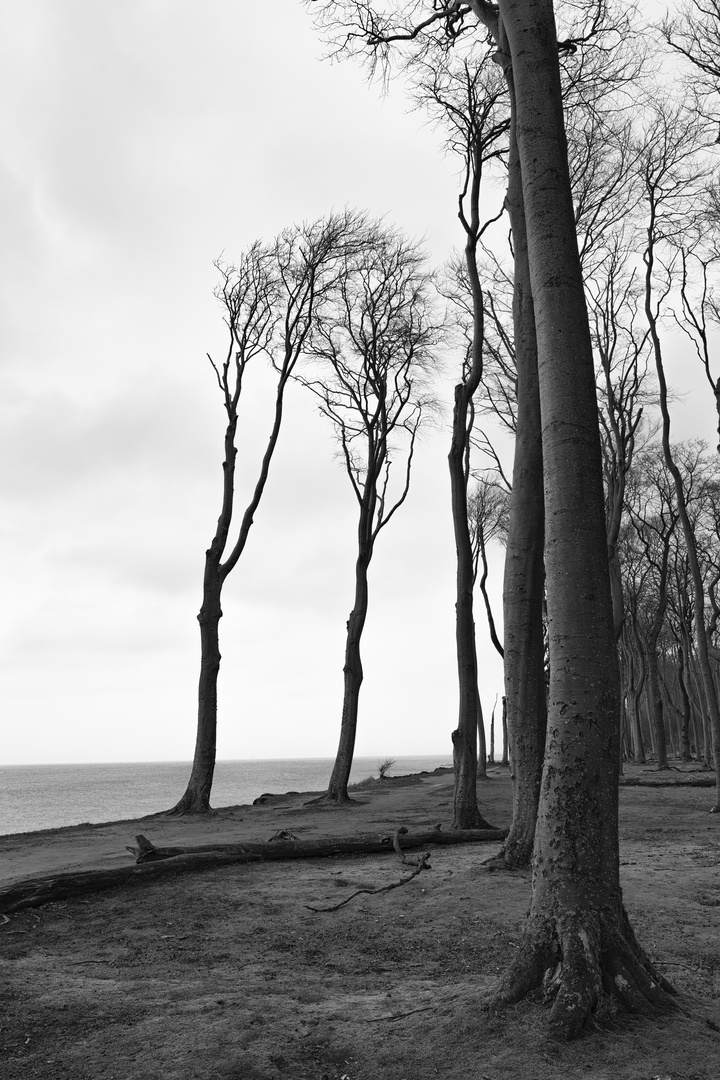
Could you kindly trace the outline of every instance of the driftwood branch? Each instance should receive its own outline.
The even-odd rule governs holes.
[[[393,890],[406,884],[412,880],[423,870],[427,870],[432,869],[427,862],[430,854],[426,852],[421,858],[410,875],[398,881],[382,887],[372,888],[362,888],[357,890],[338,904],[328,907],[320,908],[309,905],[304,906],[309,910],[318,913],[324,913],[337,911],[359,895],[363,894],[374,895]]]
[[[251,861],[322,857],[346,854],[385,852],[393,847],[393,837],[373,835],[333,839],[326,838],[298,840],[289,833],[279,833],[267,841],[185,847],[156,847],[143,836],[136,837],[137,847],[128,848],[136,858],[137,865],[100,870],[76,871],[22,880],[0,889],[0,915],[131,883],[139,884],[165,875]],[[507,834],[507,830],[460,830],[446,833],[437,828],[403,836],[403,849],[436,845],[503,840]]]
[[[374,895],[393,890],[410,882],[424,870],[432,869],[429,864],[430,853],[426,852],[417,860],[409,860],[402,849],[399,838],[408,834],[408,829],[404,826],[397,830],[393,838],[393,846],[402,863],[414,867],[413,872],[408,876],[398,881],[385,886],[374,888],[360,888],[339,903],[328,907],[320,908],[309,905],[304,905],[307,909],[317,913],[324,913],[337,911],[360,894]]]

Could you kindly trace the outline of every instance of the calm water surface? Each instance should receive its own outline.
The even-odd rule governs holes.
[[[139,817],[169,809],[184,793],[190,772],[190,762],[153,762],[149,763],[18,766],[0,766],[0,834],[32,831],[88,822],[93,823]],[[217,763],[211,803],[217,807],[250,803],[265,792],[322,791],[327,785],[333,763],[332,758],[308,758],[304,759],[221,761]],[[431,771],[437,767],[452,765],[452,755],[440,756],[398,757],[390,775]],[[357,782],[370,775],[377,776],[378,757],[356,758],[350,782]]]

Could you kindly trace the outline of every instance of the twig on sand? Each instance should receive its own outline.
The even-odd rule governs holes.
[[[362,888],[357,890],[338,904],[328,907],[320,908],[309,905],[303,905],[309,910],[319,913],[324,913],[336,911],[347,904],[360,894],[374,895],[393,890],[410,882],[424,870],[433,869],[429,864],[430,852],[426,852],[417,860],[407,859],[400,845],[400,836],[409,832],[404,826],[397,830],[393,839],[393,847],[404,865],[413,867],[412,873],[401,880],[382,887],[374,888]]]

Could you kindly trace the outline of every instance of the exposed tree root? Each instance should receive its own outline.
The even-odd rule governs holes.
[[[325,792],[321,795],[304,803],[305,806],[316,805],[322,805],[334,807],[345,807],[358,805],[362,805],[361,801],[353,799],[347,794]]]
[[[463,830],[491,829],[495,828],[489,823],[484,818],[477,807],[472,808],[464,807],[460,810],[456,809],[453,822],[451,828],[454,830]]]
[[[613,998],[625,1010],[634,1014],[666,1011],[676,1006],[673,986],[657,972],[637,942],[623,909],[617,919],[588,912],[585,916],[575,912],[572,918],[537,917],[528,924],[519,953],[504,976],[490,1003],[492,1010],[516,1003],[533,990],[542,987],[547,1000],[552,1002],[548,1022],[551,1033],[557,1038],[567,1040],[577,1037],[589,1023],[603,998]]]
[[[526,861],[518,860],[513,860],[508,857],[507,849],[504,846],[496,855],[485,860],[480,864],[482,869],[488,872],[506,872],[511,873],[520,872],[524,872],[528,873],[530,869],[530,858]]]

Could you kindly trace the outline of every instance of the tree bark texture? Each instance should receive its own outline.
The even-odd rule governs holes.
[[[657,761],[657,768],[661,770],[669,768],[663,702],[659,679],[657,645],[657,638],[647,637],[646,642],[647,664],[647,675],[646,692],[648,696],[648,706],[652,724],[654,739],[653,739]]]
[[[477,733],[484,726],[478,684],[478,670],[474,615],[475,568],[468,519],[468,497],[470,439],[473,419],[472,402],[483,372],[484,318],[483,295],[477,263],[477,246],[480,233],[479,202],[483,162],[479,141],[468,164],[471,176],[469,218],[465,218],[462,196],[460,200],[460,216],[466,230],[465,261],[471,293],[473,319],[470,363],[461,382],[455,387],[451,446],[448,457],[451,485],[451,504],[456,550],[456,644],[459,700],[457,728],[452,736],[455,768],[454,817],[453,827],[458,829],[483,827],[485,823],[477,804],[477,778],[478,772]],[[481,738],[482,765],[481,776],[486,774],[484,738]]]
[[[367,508],[363,507],[361,512],[359,549],[355,572],[355,595],[353,608],[348,619],[344,666],[343,670],[344,686],[341,727],[337,752],[327,791],[321,799],[340,804],[351,803],[347,790],[352,766],[357,728],[360,692],[363,676],[360,646],[369,603],[368,570],[372,555],[372,541],[366,538],[367,525],[365,519]],[[368,521],[372,522],[372,513]]]
[[[513,821],[501,858],[507,867],[516,868],[531,864],[546,734],[547,704],[544,668],[543,611],[544,585],[544,511],[542,445],[535,320],[530,277],[520,161],[517,149],[515,96],[511,70],[505,70],[511,101],[511,115],[508,187],[506,201],[512,229],[514,256],[513,322],[517,375],[517,427],[503,589],[504,649],[504,676],[513,796]]]
[[[681,524],[693,588],[695,639],[698,661],[705,700],[705,716],[709,724],[716,779],[717,796],[711,812],[720,813],[720,702],[710,663],[707,630],[705,622],[705,588],[698,558],[696,536],[688,513],[682,476],[673,456],[670,440],[670,417],[668,405],[668,393],[657,318],[652,302],[652,290],[655,238],[655,204],[651,201],[648,241],[644,258],[646,270],[645,285],[645,310],[652,342],[659,390],[659,400],[662,418],[662,443],[664,460],[673,480],[676,496],[678,518]]]
[[[455,770],[454,815],[453,828],[461,829],[485,827],[477,802],[477,730],[481,721],[473,602],[474,582],[472,546],[468,523],[466,459],[468,442],[468,408],[478,380],[468,380],[455,386],[452,442],[448,458],[451,482],[451,501],[456,550],[456,648],[459,698],[458,725],[453,735]]]
[[[219,623],[222,616],[221,597],[223,579],[218,562],[211,548],[206,554],[203,603],[198,616],[201,642],[201,661],[198,688],[198,716],[196,740],[191,773],[183,798],[169,811],[175,814],[208,813],[216,759],[217,723],[217,687],[221,656],[219,645]]]
[[[645,681],[646,674],[643,653],[635,625],[633,620],[632,625],[632,632],[636,642],[636,650],[629,643],[625,649],[625,668],[626,678],[625,683],[626,703],[630,732],[630,742],[633,760],[637,764],[646,765],[646,760],[640,713],[640,697]]]
[[[554,14],[551,0],[500,0],[500,15],[508,46],[517,100],[517,136],[521,167],[538,351],[545,499],[545,551],[550,669],[547,737],[536,832],[531,907],[518,956],[502,979],[494,1000],[497,1006],[516,1002],[544,981],[554,994],[549,1026],[559,1037],[574,1037],[583,1029],[603,992],[612,993],[633,1011],[670,1000],[636,941],[623,908],[619,880],[618,816],[619,682],[611,604],[594,365],[575,228],[564,127]]]

